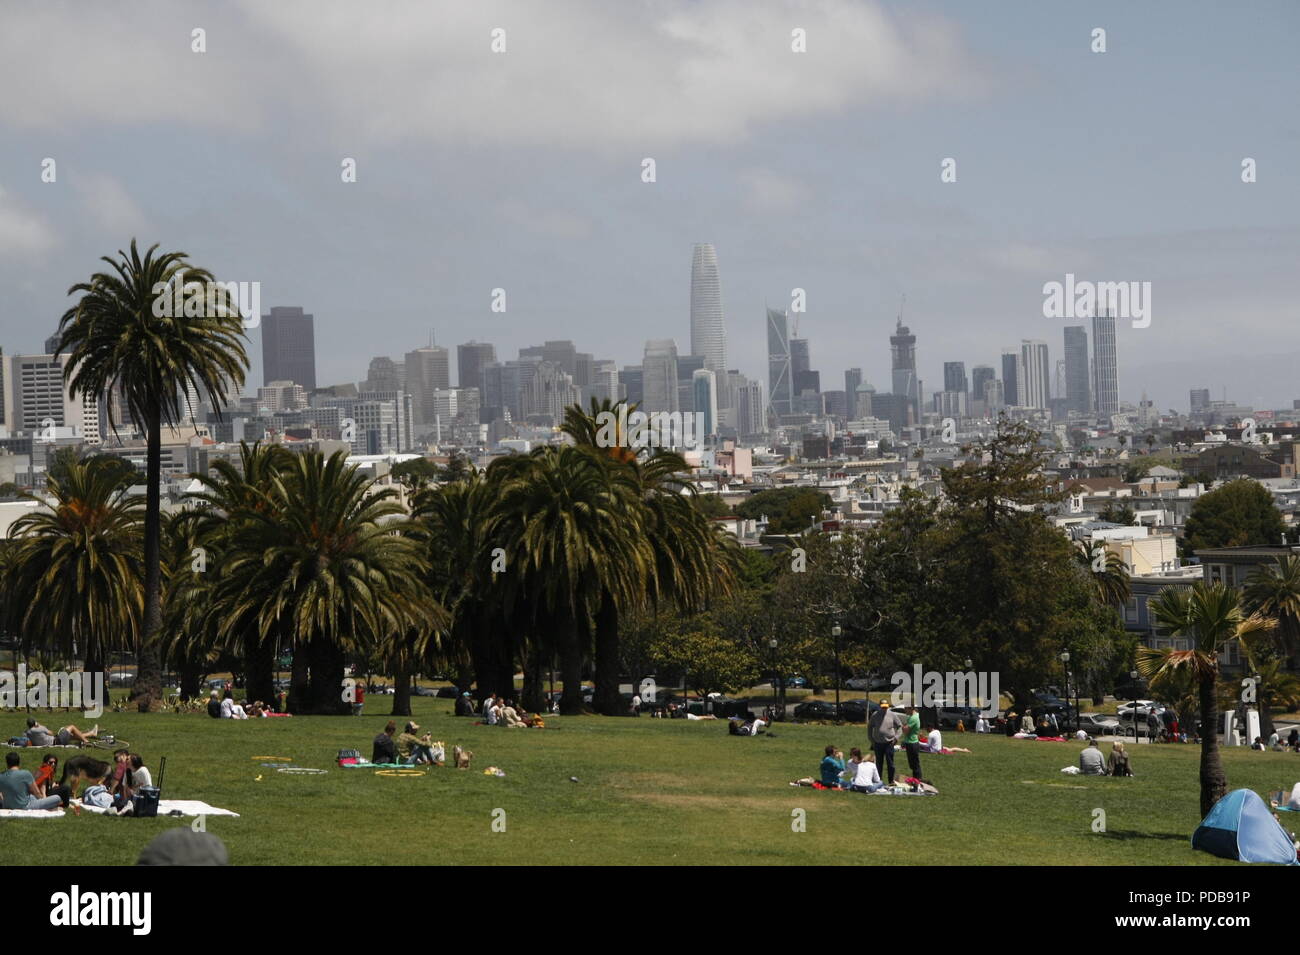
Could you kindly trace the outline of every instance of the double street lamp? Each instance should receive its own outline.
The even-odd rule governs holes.
[[[834,674],[835,686],[836,718],[839,719],[841,714],[840,707],[840,684],[841,680],[840,657],[840,638],[842,634],[842,629],[837,623],[832,627],[831,632],[834,642],[835,676]]]
[[[1070,654],[1068,650],[1061,653],[1060,657],[1063,667],[1063,672],[1065,677],[1064,690],[1064,694],[1066,705],[1066,709],[1065,713],[1066,719],[1066,728],[1068,731],[1068,713],[1070,693],[1070,675],[1069,668]]]
[[[772,710],[772,718],[776,718],[778,714],[783,718],[784,714],[784,707],[779,704],[778,685],[777,651],[778,643],[776,636],[772,635],[769,640],[769,647],[771,651],[771,683],[773,695]]]

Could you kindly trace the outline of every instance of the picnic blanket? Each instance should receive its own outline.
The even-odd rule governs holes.
[[[64,810],[62,808],[54,810],[37,810],[25,809],[21,810],[13,809],[0,809],[0,818],[56,818],[64,815]]]
[[[10,742],[4,744],[7,748],[16,749],[42,749],[65,748],[71,748],[78,749],[83,748],[78,744],[60,744],[54,743],[44,746],[37,746],[29,743],[17,744]]]
[[[204,815],[238,817],[238,813],[212,806],[200,800],[170,800],[164,799],[159,802],[158,813],[159,817],[169,815],[174,811],[178,811],[185,816],[197,816]],[[82,810],[92,813],[101,814],[112,811],[107,809],[87,805],[79,800],[72,800],[71,805],[79,805]]]
[[[340,763],[340,768],[368,768],[372,769],[397,768],[419,768],[415,765],[406,763],[374,763],[366,761],[365,762],[345,763]]]

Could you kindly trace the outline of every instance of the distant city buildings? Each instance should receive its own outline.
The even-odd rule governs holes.
[[[691,353],[704,357],[704,367],[717,375],[726,372],[727,340],[723,312],[720,279],[716,251],[712,244],[698,244],[694,247],[691,272],[690,327]]]
[[[262,316],[260,324],[262,340],[263,378],[265,384],[274,381],[291,381],[301,385],[308,391],[316,389],[316,369],[314,339],[314,316],[306,313],[301,307],[272,307],[269,314]]]

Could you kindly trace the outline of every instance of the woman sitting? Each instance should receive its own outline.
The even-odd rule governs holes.
[[[855,792],[864,793],[871,793],[881,788],[883,784],[875,760],[874,754],[869,753],[864,756],[859,748],[853,747],[847,768],[853,772],[853,776],[849,783],[849,789]]]
[[[826,745],[825,750],[825,756],[821,763],[821,784],[826,788],[840,788],[840,777],[845,769],[845,765],[842,754],[834,745]]]
[[[1112,749],[1107,759],[1107,774],[1113,776],[1133,776],[1128,756],[1123,741],[1117,741],[1112,744]]]

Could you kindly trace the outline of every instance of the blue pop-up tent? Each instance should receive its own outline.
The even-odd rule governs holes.
[[[1238,789],[1227,794],[1215,804],[1192,835],[1192,847],[1226,858],[1247,862],[1260,862],[1297,865],[1297,853],[1289,835],[1272,816],[1268,807],[1257,793],[1248,789]]]

